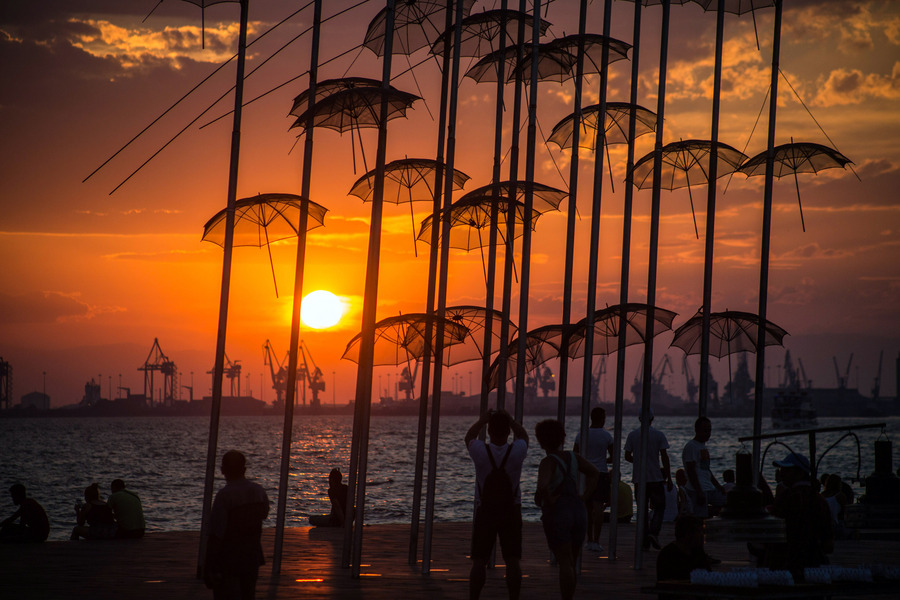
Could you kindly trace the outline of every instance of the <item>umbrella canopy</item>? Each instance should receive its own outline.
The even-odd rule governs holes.
[[[539,327],[527,333],[525,339],[525,353],[526,359],[525,372],[530,372],[545,362],[559,356],[563,337],[563,326],[558,324]],[[514,378],[517,372],[517,360],[519,339],[515,338],[508,347],[504,382]],[[497,388],[500,383],[499,358],[492,363],[489,379],[491,389]]]
[[[515,10],[496,9],[470,15],[461,22],[461,39],[460,56],[467,57],[481,57],[490,52],[499,49],[501,36],[505,34],[507,46],[515,46],[520,23],[524,23],[526,39],[532,39],[534,19],[532,15]],[[430,48],[433,54],[440,55],[443,51],[443,45],[446,34],[441,34]],[[543,35],[550,26],[549,22],[540,20],[540,34]],[[452,37],[455,26],[448,33]]]
[[[533,209],[541,214],[552,210],[558,210],[562,201],[568,197],[568,192],[537,182],[532,182]],[[459,200],[464,200],[493,195],[496,188],[498,194],[507,199],[511,197],[512,192],[515,187],[515,200],[520,203],[524,203],[526,191],[526,181],[503,181],[497,184],[490,184],[480,187],[465,194]]]
[[[628,135],[632,108],[635,112],[635,138],[655,131],[656,125],[656,114],[642,106],[625,102],[607,102],[605,125],[606,144],[624,144],[629,143]],[[581,127],[579,138],[579,147],[591,150],[595,150],[598,118],[600,110],[600,105],[596,104],[582,108]],[[564,149],[570,149],[576,114],[571,113],[555,125],[548,139]]]
[[[502,51],[498,50],[487,54],[472,66],[464,75],[480,83],[491,82],[497,82],[498,65],[505,61],[504,72],[506,76],[506,83],[510,83],[516,80],[517,74],[526,82],[530,81],[532,62],[536,59],[538,63],[538,81],[553,81],[561,83],[572,77],[577,58],[574,54],[562,49],[552,47],[547,44],[540,44],[536,47],[531,43],[522,44],[523,56],[521,63],[518,56],[519,47],[515,45],[508,47]]]
[[[491,207],[495,202],[498,206],[498,221],[496,225],[502,243],[506,243],[505,236],[509,199],[485,195],[465,198],[456,201],[447,209],[441,211],[438,223],[449,211],[450,226],[449,241],[450,247],[469,251],[473,249],[485,247],[489,241],[488,231],[491,224]],[[522,236],[525,213],[525,205],[517,200],[513,206],[515,213],[516,237]],[[429,215],[422,223],[417,239],[430,244],[434,215]],[[532,229],[541,213],[532,209]]]
[[[232,247],[245,246],[259,247],[266,246],[275,287],[276,296],[278,296],[277,284],[271,252],[271,243],[298,236],[301,210],[305,207],[308,212],[307,231],[323,226],[326,208],[299,195],[279,193],[269,193],[237,200],[235,204],[233,239]],[[204,225],[201,241],[208,241],[224,247],[227,209],[222,209]]]
[[[490,325],[492,336],[491,350],[492,355],[499,351],[500,343],[505,343],[509,340],[501,340],[500,332],[502,323],[506,320],[509,328],[509,337],[515,334],[517,329],[513,323],[504,318],[502,312],[495,310],[489,312],[483,307],[466,305],[445,308],[445,318],[466,328],[467,336],[465,343],[456,345],[444,352],[444,365],[449,366],[473,360],[482,359],[484,355],[484,330],[486,326]]]
[[[437,169],[444,169],[445,165],[433,159],[415,158],[406,158],[393,161],[385,165],[384,172],[384,200],[397,204],[405,202],[424,201],[433,201],[434,197],[433,186]],[[361,177],[355,182],[348,193],[369,202],[374,191],[376,170],[372,170]],[[461,190],[470,177],[461,171],[454,169],[453,176],[453,190]]]
[[[381,87],[367,87],[354,86],[344,89],[340,89],[317,101],[313,107],[313,126],[331,129],[342,133],[362,128],[376,128],[380,127],[380,105],[384,97],[388,103],[388,120],[406,115],[406,111],[411,107],[414,102],[421,99],[419,96],[391,88],[386,91]],[[307,111],[303,111],[289,128],[305,128],[307,123]]]
[[[712,143],[708,140],[682,140],[665,145],[661,151],[662,171],[661,188],[671,190],[688,187],[691,208],[695,231],[695,235],[699,238],[691,191],[691,185],[705,184],[709,182],[709,170]],[[716,177],[720,178],[736,171],[747,158],[744,154],[732,147],[721,142],[717,142],[716,161],[717,170]],[[651,151],[634,164],[630,176],[632,181],[639,189],[652,188],[655,151]]]
[[[410,55],[418,50],[432,45],[445,29],[445,11],[448,7],[446,0],[401,0],[395,4],[393,28],[393,53]],[[386,38],[385,33],[386,26],[387,8],[383,8],[370,22],[362,45],[371,50],[379,57],[383,56]],[[463,4],[462,9],[464,18],[469,14],[475,0],[460,0]]]
[[[307,231],[323,226],[326,208],[299,195],[280,193],[269,193],[236,200],[234,239],[233,243],[235,247],[244,246],[260,247],[298,235],[299,216],[302,204],[306,203],[309,217]],[[203,228],[202,240],[224,246],[226,209],[223,209],[207,221]]]
[[[774,6],[776,0],[724,0],[723,12],[740,15],[762,8],[766,8]],[[717,10],[718,4],[718,0],[690,0],[693,2],[702,6],[705,11],[713,11]]]
[[[618,342],[621,304],[594,311],[593,320],[593,355],[609,355],[618,349]],[[645,343],[647,336],[650,307],[646,304],[636,303],[625,303],[625,346]],[[569,358],[583,358],[587,324],[587,317],[574,325],[569,342]],[[672,323],[677,313],[656,306],[653,310],[653,336],[672,329]]]
[[[546,48],[562,50],[571,55],[577,57],[579,46],[583,44],[584,50],[584,72],[600,74],[603,66],[602,54],[605,46],[609,48],[608,64],[628,58],[627,53],[631,49],[631,45],[616,39],[597,34],[586,34],[582,35],[574,34],[551,40],[545,44]],[[540,51],[544,51],[543,45]]]
[[[383,83],[379,80],[361,77],[346,77],[342,78],[326,80],[317,82],[315,100],[317,102],[337,92],[360,87],[369,87],[380,88]],[[296,96],[289,114],[298,117],[302,115],[308,108],[309,90],[307,89]]]
[[[792,142],[774,147],[774,177],[779,178],[793,174],[800,212],[802,228],[805,233],[805,223],[803,219],[802,207],[797,173],[817,173],[823,170],[833,168],[843,168],[852,161],[836,150],[820,144],[809,142]],[[767,151],[763,151],[759,154],[746,160],[737,171],[749,176],[765,175]]]
[[[432,334],[432,348],[437,342],[437,317],[423,313],[407,313],[383,319],[375,324],[375,341],[373,366],[395,366],[421,359],[423,355],[427,329],[430,321]],[[443,347],[464,343],[468,332],[464,326],[445,318],[443,322]],[[362,335],[362,331],[349,342],[341,358],[357,363]]]
[[[721,358],[733,353],[747,351],[756,353],[757,348],[759,317],[751,312],[727,311],[710,313],[710,355]],[[671,346],[681,348],[687,354],[700,354],[702,315],[700,311],[676,329]],[[765,345],[783,345],[783,336],[788,335],[785,330],[767,320],[765,327]]]

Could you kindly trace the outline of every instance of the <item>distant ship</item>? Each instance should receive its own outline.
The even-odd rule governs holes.
[[[813,428],[817,426],[817,414],[811,399],[805,390],[794,390],[780,389],[774,395],[771,413],[772,428],[777,429],[788,429],[792,430]]]

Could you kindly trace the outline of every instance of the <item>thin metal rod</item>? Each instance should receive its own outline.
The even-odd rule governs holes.
[[[662,0],[662,19],[659,70],[657,116],[651,207],[650,249],[649,254],[647,299],[648,307],[643,372],[641,407],[641,451],[636,469],[638,473],[644,473],[648,457],[652,372],[654,329],[654,311],[656,299],[657,255],[658,250],[663,139],[667,66],[667,56],[670,10],[670,0]],[[647,523],[643,509],[639,509],[637,522],[635,542],[635,569],[642,569],[643,561],[642,545]],[[638,480],[638,507],[643,507],[646,501],[646,483],[643,477]]]
[[[213,379],[213,393],[210,414],[210,421],[201,523],[201,533],[198,554],[198,566],[197,573],[200,577],[204,563],[210,525],[209,521],[212,501],[217,452],[219,421],[221,405],[224,368],[228,307],[229,301],[235,213],[239,164],[244,70],[245,66],[249,0],[240,0],[241,8],[235,93],[234,102],[235,106],[230,154],[229,177],[227,197],[222,276],[216,349]]]
[[[289,362],[286,385],[286,395],[278,497],[272,571],[276,574],[281,572],[287,497],[289,477],[298,358],[300,317],[303,293],[303,283],[306,248],[306,238],[313,155],[314,121],[313,109],[316,99],[318,61],[321,21],[322,0],[315,0],[311,48],[307,119],[301,184],[301,209],[297,229],[298,234],[296,255],[289,352]]]
[[[774,157],[777,103],[777,90],[780,56],[782,13],[782,0],[775,0],[775,12],[773,38],[773,50],[767,147],[760,260],[760,271],[757,348],[756,357],[756,373],[753,422],[753,435],[757,437],[761,435],[762,411],[764,391],[765,359],[765,324],[767,320],[767,306],[769,259],[771,228],[772,202],[774,175]],[[760,443],[757,438],[753,443],[752,451],[754,468],[754,482],[757,478],[760,468]]]
[[[702,302],[700,370],[698,406],[698,416],[706,416],[707,411],[709,380],[710,326],[712,282],[718,166],[718,141],[722,68],[722,58],[724,31],[724,0],[717,0],[714,82],[711,123],[710,154],[708,173],[708,188],[705,239],[705,251]]]

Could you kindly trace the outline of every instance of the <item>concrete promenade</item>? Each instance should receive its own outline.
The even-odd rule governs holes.
[[[286,531],[282,573],[273,577],[271,570],[274,529],[264,530],[264,549],[269,563],[262,568],[256,594],[259,599],[343,598],[373,600],[416,598],[464,600],[468,597],[468,571],[469,523],[441,523],[435,524],[431,574],[425,575],[407,564],[408,525],[368,525],[364,531],[362,577],[354,578],[340,564],[343,530],[316,528],[292,528]],[[211,599],[213,594],[195,576],[199,532],[192,532],[150,533],[142,540],[58,542],[30,545],[0,545],[0,596],[3,600],[90,598],[94,600]],[[620,526],[618,560],[610,561],[605,554],[586,553],[576,598],[639,599],[653,597],[640,593],[640,587],[654,584],[656,552],[645,552],[643,569],[634,569],[634,525]],[[557,571],[550,563],[540,523],[525,523],[522,600],[558,598]],[[900,564],[900,535],[895,531],[882,539],[839,540],[831,563],[846,566],[873,563]],[[752,565],[744,544],[709,543],[706,550],[724,561],[719,570]],[[490,570],[482,598],[506,598],[503,568]],[[672,539],[671,524],[666,524],[660,539],[664,544]],[[881,597],[900,598],[900,584],[896,593]]]

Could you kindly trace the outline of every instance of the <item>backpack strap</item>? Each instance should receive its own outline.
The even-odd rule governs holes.
[[[492,468],[497,469],[503,469],[512,450],[512,445],[508,443],[508,447],[503,459],[498,467],[489,446],[488,442],[485,442],[486,453],[488,457],[491,464]]]

